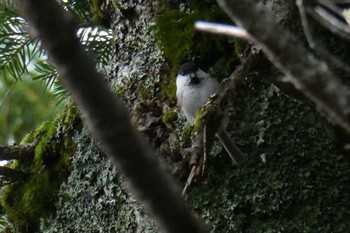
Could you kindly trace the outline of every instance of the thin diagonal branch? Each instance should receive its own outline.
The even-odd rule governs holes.
[[[17,82],[17,80],[15,80],[12,84],[9,89],[6,93],[0,105],[0,110],[1,110],[7,99],[15,86],[15,85]]]
[[[307,17],[305,7],[309,7],[308,6],[304,6],[303,0],[297,0],[297,4],[299,11],[302,24],[304,33],[309,45],[311,49],[315,50],[319,55],[321,55],[324,60],[338,68],[340,68],[349,73],[350,73],[350,68],[347,64],[337,57],[331,53],[323,46],[321,42],[318,41],[313,38]]]
[[[56,0],[16,0],[30,25],[37,33],[49,55],[53,59],[62,80],[71,93],[74,101],[78,104],[93,135],[101,142],[103,147],[124,175],[138,198],[156,219],[165,232],[199,233],[208,231],[190,212],[170,176],[161,167],[159,162],[145,140],[131,125],[129,116],[126,109],[121,102],[109,89],[101,75],[96,71],[95,66],[86,54],[75,35],[76,26],[70,16],[60,8]]]

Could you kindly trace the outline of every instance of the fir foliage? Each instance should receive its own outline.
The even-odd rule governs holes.
[[[58,79],[58,74],[45,52],[41,47],[40,40],[30,37],[28,33],[28,24],[19,14],[18,10],[11,0],[0,2],[0,73],[7,81],[11,79],[20,80],[26,76],[30,76],[35,80],[41,80],[45,81],[44,88],[53,92],[60,100],[64,99],[68,96]],[[65,9],[74,15],[78,23],[79,27],[77,31],[77,35],[89,54],[93,57],[99,69],[110,62],[112,51],[112,39],[111,30],[106,29],[96,25],[91,22],[91,16],[88,5],[82,1],[68,1],[67,3],[61,2]]]

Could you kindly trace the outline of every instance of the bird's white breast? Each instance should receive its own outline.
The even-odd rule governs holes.
[[[196,72],[199,78],[204,77],[199,84],[194,85],[190,85],[190,77],[186,76],[178,75],[176,82],[177,88],[176,96],[179,104],[186,118],[190,124],[193,124],[198,111],[200,107],[201,107],[207,103],[210,96],[216,93],[220,90],[220,84],[214,79],[213,79],[207,74],[200,70]]]

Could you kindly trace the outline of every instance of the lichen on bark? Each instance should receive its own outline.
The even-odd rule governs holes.
[[[234,168],[224,152],[210,154],[202,177],[188,189],[187,200],[192,209],[217,232],[245,231],[250,232],[346,232],[349,226],[348,219],[349,201],[346,195],[350,190],[349,169],[341,154],[337,151],[322,125],[318,115],[308,104],[297,102],[269,82],[279,75],[266,60],[262,59],[251,74],[244,76],[232,96],[232,108],[228,129],[237,144],[248,156],[248,161],[239,168]],[[181,115],[176,116],[175,89],[175,73],[178,65],[186,60],[195,60],[206,68],[215,67],[210,73],[221,78],[228,76],[245,53],[245,44],[225,38],[217,39],[204,34],[197,34],[191,30],[180,33],[183,28],[190,28],[194,20],[201,16],[214,20],[220,10],[215,4],[208,1],[194,1],[190,4],[176,2],[170,5],[163,5],[156,1],[118,1],[111,17],[115,43],[115,58],[106,73],[132,114],[132,119],[135,125],[153,145],[159,158],[163,160],[179,181],[179,187],[183,185],[190,170],[188,158],[184,156],[191,129],[186,131],[185,121]],[[72,171],[66,182],[59,189],[54,214],[47,214],[40,219],[40,232],[157,232],[157,229],[134,197],[124,189],[124,181],[107,157],[84,129],[76,129],[74,139],[77,149],[72,157]],[[180,41],[173,41],[180,34]],[[209,6],[214,8],[201,11]],[[277,1],[271,1],[272,6]],[[280,17],[290,17],[284,14]]]

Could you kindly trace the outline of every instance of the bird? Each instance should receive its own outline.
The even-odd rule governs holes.
[[[191,62],[189,62],[181,65],[178,69],[176,80],[176,95],[178,104],[181,108],[181,110],[185,116],[189,124],[193,125],[197,114],[198,110],[208,102],[209,97],[221,91],[221,86],[219,82],[201,69],[195,64]],[[238,166],[246,159],[246,155],[237,147],[224,128],[221,126],[217,129],[216,135],[228,153],[234,165]]]

